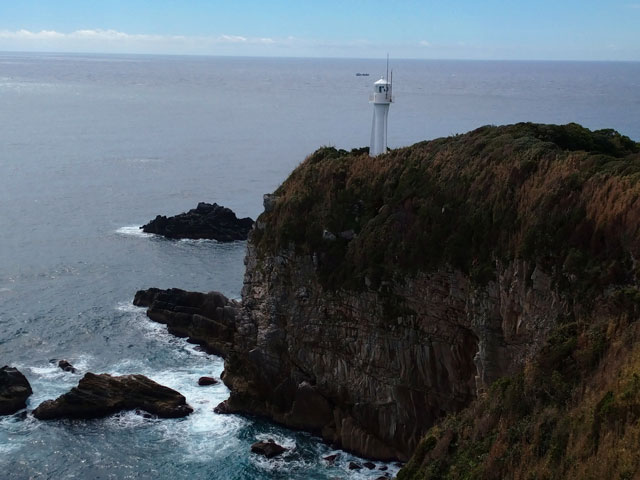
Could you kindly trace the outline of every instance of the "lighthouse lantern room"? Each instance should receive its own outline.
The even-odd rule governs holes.
[[[390,104],[393,102],[392,91],[392,82],[387,80],[384,77],[374,83],[374,91],[370,94],[369,101],[374,107],[371,135],[370,150],[370,156],[375,156],[387,152],[387,121]]]

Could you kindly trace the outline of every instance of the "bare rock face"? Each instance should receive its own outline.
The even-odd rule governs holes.
[[[144,232],[162,235],[168,238],[177,239],[185,238],[194,239],[212,239],[222,242],[228,242],[236,240],[246,240],[247,236],[253,225],[253,221],[250,217],[238,219],[233,211],[216,203],[212,204],[201,202],[196,208],[172,217],[158,215],[155,219],[142,227]]]
[[[287,251],[276,257],[259,257],[249,242],[242,305],[216,292],[204,293],[151,289],[137,292],[134,304],[148,307],[148,318],[166,324],[171,332],[203,346],[208,351],[225,357],[225,370],[221,378],[231,391],[230,397],[214,409],[218,413],[245,413],[263,416],[293,428],[312,431],[334,445],[367,457],[381,460],[408,459],[426,430],[440,417],[465,407],[497,377],[517,371],[526,359],[538,349],[558,315],[567,307],[544,272],[521,261],[497,266],[497,278],[483,287],[474,286],[468,277],[455,270],[442,269],[405,278],[390,286],[390,291],[325,291],[317,280],[313,259]]]
[[[544,272],[521,261],[497,266],[497,279],[482,287],[475,286],[461,271],[443,269],[404,278],[388,286],[386,291],[325,291],[318,280],[312,258],[289,251],[275,257],[259,256],[249,242],[242,312],[238,315],[222,378],[231,391],[231,397],[218,407],[220,412],[242,412],[266,416],[291,427],[317,432],[328,442],[367,457],[381,460],[408,459],[422,436],[436,420],[467,405],[496,378],[517,371],[542,343],[548,331],[566,306]]]
[[[54,400],[48,400],[39,405],[33,412],[34,416],[41,420],[47,420],[64,418],[81,419],[100,418],[120,411],[140,409],[163,418],[172,418],[188,416],[193,410],[186,402],[185,398],[178,392],[155,382],[142,375],[127,375],[115,377],[108,374],[99,374],[87,373],[72,390]]]
[[[32,390],[28,381],[24,375],[14,367],[4,366],[0,370],[0,415],[10,415],[26,407],[26,400],[32,394]]]

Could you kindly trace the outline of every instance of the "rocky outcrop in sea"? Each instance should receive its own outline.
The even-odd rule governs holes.
[[[267,458],[271,458],[275,457],[284,453],[287,449],[278,444],[272,439],[268,439],[267,441],[258,441],[251,445],[251,452],[264,456]]]
[[[168,217],[159,215],[153,220],[141,227],[144,232],[157,234],[173,239],[212,239],[221,242],[229,242],[237,240],[246,240],[249,232],[253,225],[253,221],[250,217],[238,219],[233,211],[216,203],[212,204],[201,202],[196,208],[172,217]]]
[[[236,325],[236,318],[240,311],[240,303],[229,299],[219,292],[202,293],[196,292],[189,292],[175,288],[166,290],[152,289],[137,291],[133,304],[142,307],[148,307],[147,314],[150,319],[159,323],[166,324],[169,332],[180,337],[188,337],[190,342],[199,344],[206,352],[226,357],[233,345]]]
[[[87,373],[80,381],[78,386],[54,400],[47,400],[40,404],[33,412],[34,416],[41,420],[48,420],[65,418],[78,419],[100,418],[120,411],[140,409],[159,417],[168,418],[184,417],[190,414],[193,410],[186,402],[185,397],[178,392],[155,382],[142,375],[134,375],[112,376],[108,374],[99,374]]]
[[[4,366],[0,369],[0,415],[10,415],[26,407],[26,401],[32,393],[31,387],[27,379],[16,367]]]

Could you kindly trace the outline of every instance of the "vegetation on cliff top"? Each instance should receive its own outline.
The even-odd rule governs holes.
[[[398,272],[428,271],[446,264],[463,271],[480,284],[493,278],[496,260],[527,259],[556,274],[558,285],[581,290],[628,282],[635,269],[630,253],[640,252],[640,145],[612,130],[590,131],[574,123],[562,126],[525,123],[500,127],[487,126],[462,135],[420,143],[370,159],[365,148],[348,152],[329,147],[321,148],[305,160],[275,192],[278,198],[274,209],[260,216],[265,227],[252,235],[259,252],[274,254],[293,245],[299,253],[315,255],[319,276],[327,288],[361,289],[366,285],[375,287]]]

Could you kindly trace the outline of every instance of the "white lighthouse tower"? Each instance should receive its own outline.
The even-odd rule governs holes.
[[[387,152],[387,121],[390,103],[393,101],[392,94],[392,82],[383,77],[374,83],[374,92],[370,94],[369,101],[374,107],[371,135],[370,148],[370,156],[376,156]]]

